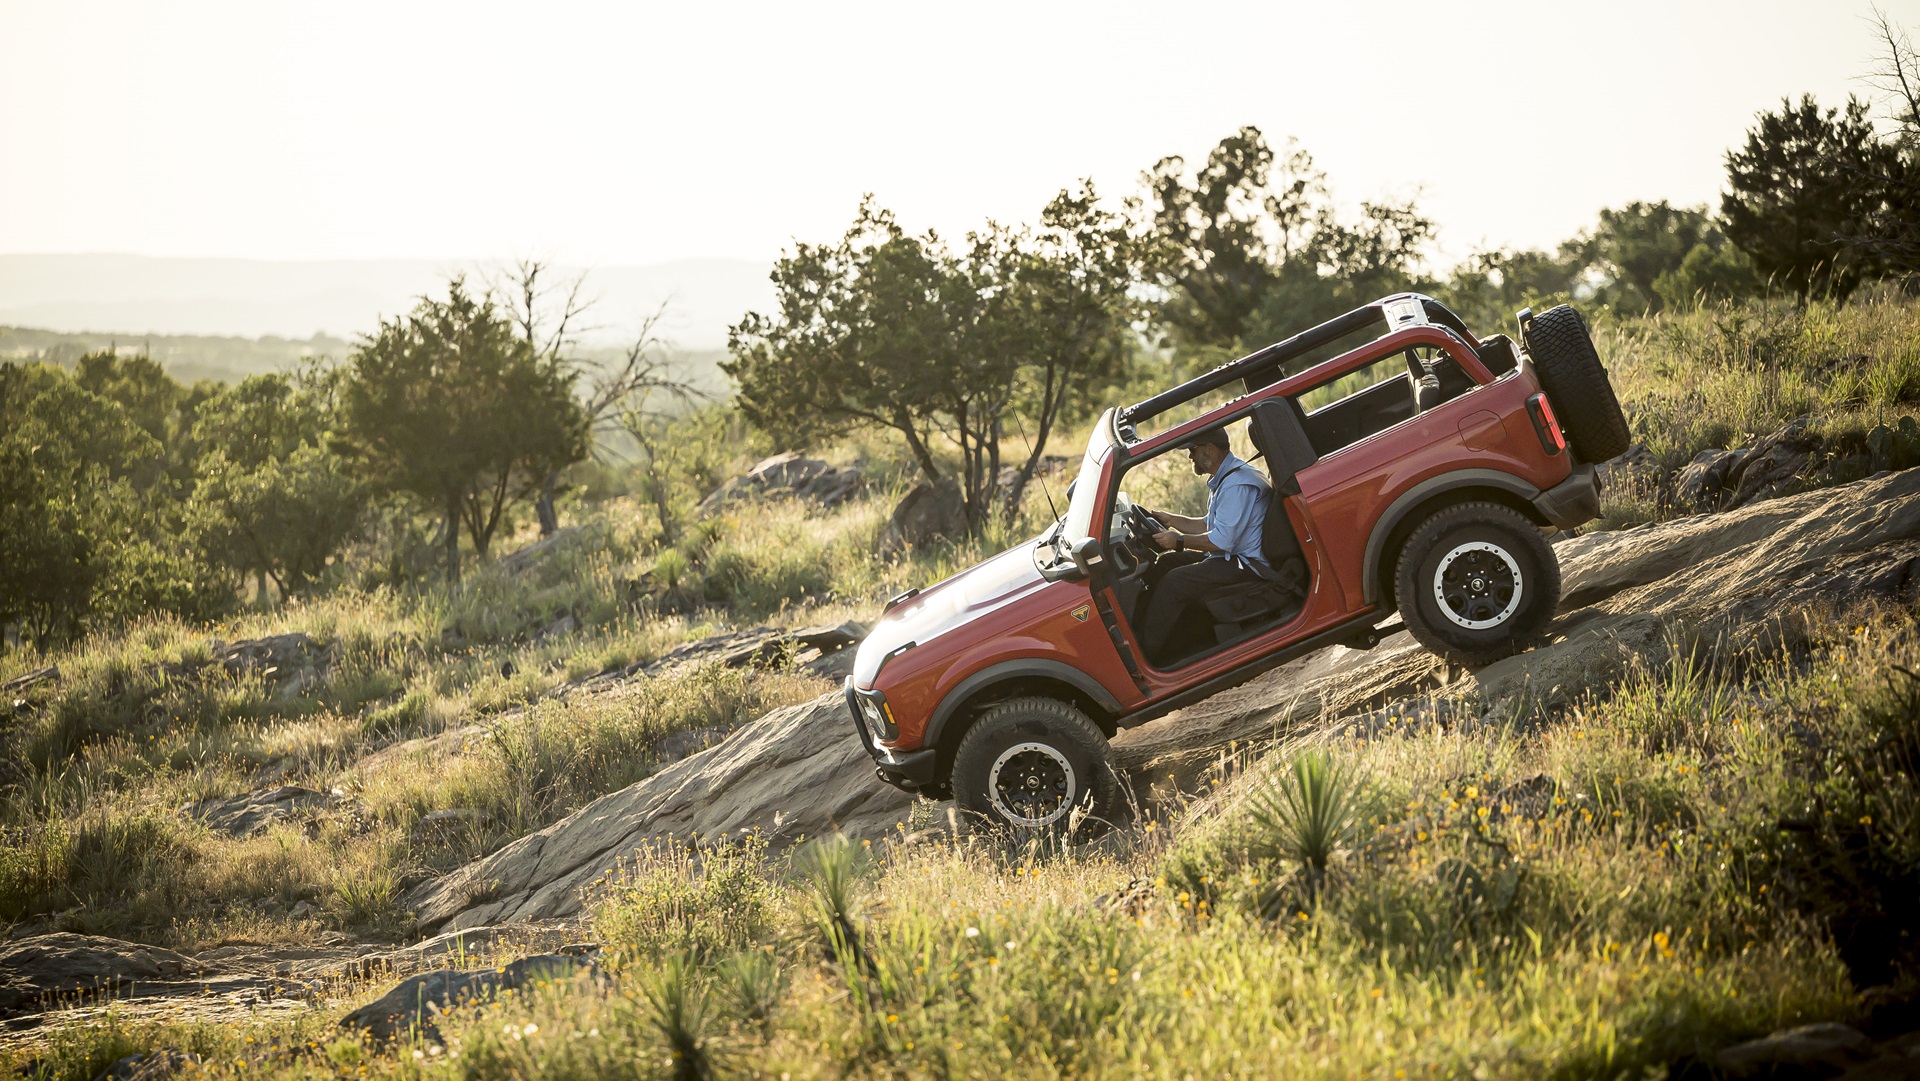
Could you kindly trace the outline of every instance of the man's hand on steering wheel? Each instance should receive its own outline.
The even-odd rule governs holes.
[[[1156,533],[1153,537],[1153,542],[1161,549],[1167,551],[1174,551],[1183,548],[1181,535],[1173,531],[1166,530]]]
[[[1139,543],[1150,552],[1161,548],[1159,537],[1165,533],[1165,528],[1143,508],[1137,505],[1129,505],[1123,517],[1123,522],[1128,532],[1130,539]]]

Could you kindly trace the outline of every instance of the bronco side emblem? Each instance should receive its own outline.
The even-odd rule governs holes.
[[[1072,616],[1082,623],[1088,620],[1090,612],[1090,605],[1083,605],[1071,611]]]

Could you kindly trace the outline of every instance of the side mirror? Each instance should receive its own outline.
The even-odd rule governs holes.
[[[1090,576],[1104,558],[1101,541],[1096,538],[1088,537],[1075,542],[1070,546],[1069,553],[1071,559],[1082,574]]]

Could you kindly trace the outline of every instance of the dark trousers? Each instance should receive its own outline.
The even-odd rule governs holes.
[[[1149,660],[1158,663],[1168,660],[1166,650],[1177,629],[1194,613],[1204,616],[1203,606],[1206,599],[1224,587],[1257,584],[1260,577],[1225,558],[1208,559],[1198,552],[1162,553],[1147,574],[1149,593],[1147,606],[1139,630],[1142,648]]]

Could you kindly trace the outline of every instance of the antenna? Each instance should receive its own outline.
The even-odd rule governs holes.
[[[1050,511],[1055,521],[1059,520],[1060,516],[1045,478],[1046,473],[1044,460],[1037,462],[1036,477],[1048,502]],[[1033,444],[1024,431],[1024,424],[1016,410],[1014,414],[1016,425],[1027,445],[1030,460],[1034,455]]]

